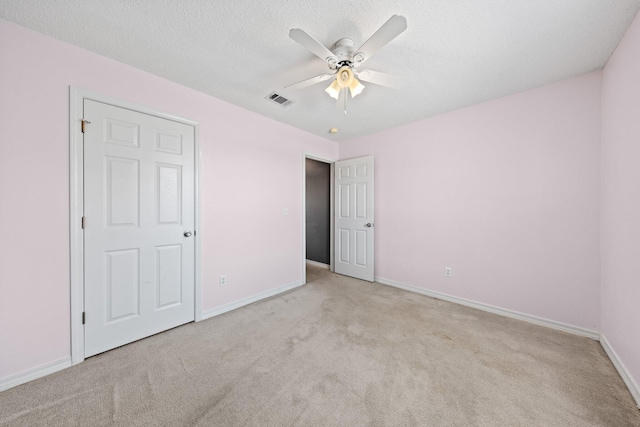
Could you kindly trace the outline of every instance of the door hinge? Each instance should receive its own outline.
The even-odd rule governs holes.
[[[82,315],[82,323],[84,326],[85,322],[85,312],[83,312]]]
[[[90,124],[91,122],[87,120],[82,119],[81,122],[81,129],[82,133],[85,133],[85,124]]]
[[[83,216],[81,220],[81,226],[83,230],[85,227],[85,217]]]

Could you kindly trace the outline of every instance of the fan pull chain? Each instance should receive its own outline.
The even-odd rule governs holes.
[[[348,94],[348,90],[349,89],[346,88],[342,89],[344,92],[344,113],[346,116],[347,112],[347,104]]]

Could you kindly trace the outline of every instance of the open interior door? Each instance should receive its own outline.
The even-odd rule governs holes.
[[[339,161],[335,163],[335,260],[335,272],[341,274],[369,281],[374,281],[374,156],[367,156],[347,160]]]

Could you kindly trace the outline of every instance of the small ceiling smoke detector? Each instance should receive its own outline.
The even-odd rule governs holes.
[[[330,130],[329,128],[329,132],[330,134],[334,134],[338,133],[338,129],[336,128],[331,128]]]
[[[284,108],[289,106],[294,102],[274,92],[273,92],[264,98]]]

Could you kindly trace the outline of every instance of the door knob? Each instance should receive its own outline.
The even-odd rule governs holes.
[[[190,231],[186,231],[182,234],[186,237],[188,237],[192,236],[192,232]]]
[[[372,227],[372,223],[368,223],[364,225],[366,226],[364,227]]]

